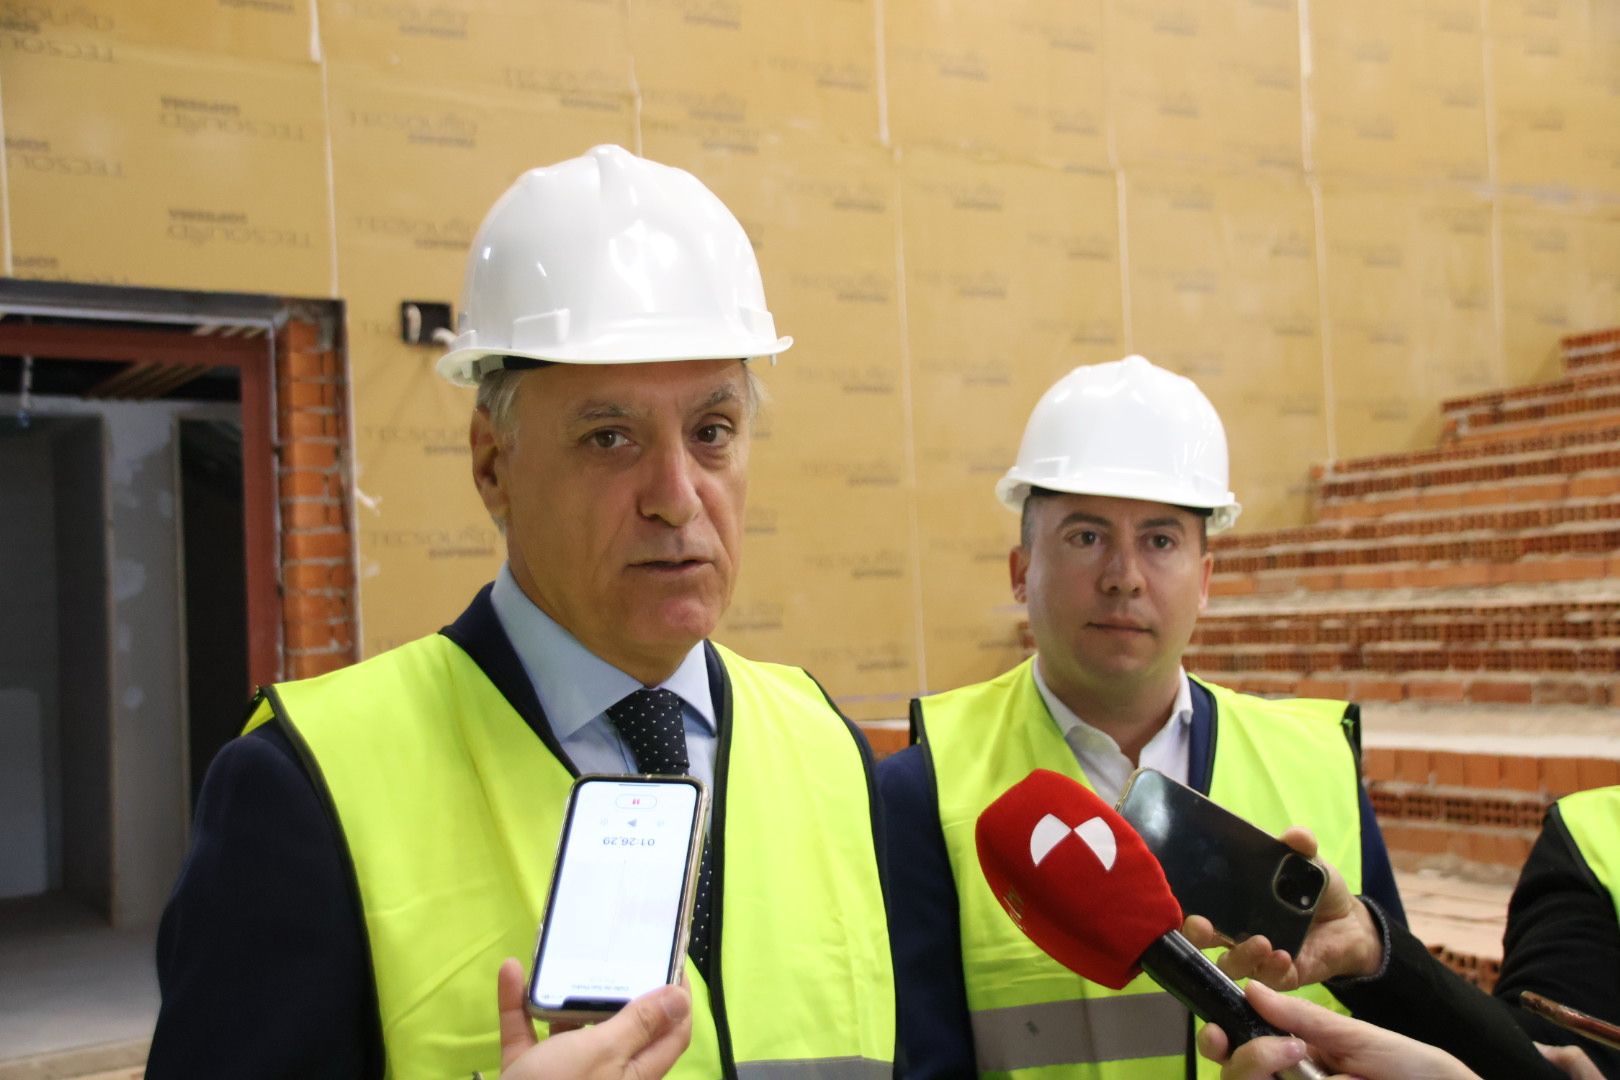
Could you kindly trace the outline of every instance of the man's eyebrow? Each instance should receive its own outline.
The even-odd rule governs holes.
[[[1109,528],[1113,528],[1113,523],[1106,518],[1083,511],[1076,510],[1066,515],[1058,524],[1058,528],[1064,528],[1071,524],[1084,523]]]
[[[573,413],[572,420],[576,423],[586,423],[607,420],[638,418],[643,413],[621,403],[606,400],[584,401]],[[699,413],[710,410],[720,405],[741,400],[736,386],[727,385],[716,388],[712,393],[693,408],[692,412]]]
[[[695,408],[693,412],[704,412],[723,404],[739,401],[740,397],[736,386],[728,384],[716,388],[708,397]]]
[[[1076,510],[1067,515],[1058,523],[1058,528],[1064,528],[1072,524],[1084,523],[1111,529],[1116,527],[1115,523],[1107,518],[1084,511]],[[1180,519],[1173,516],[1165,516],[1145,520],[1136,525],[1137,531],[1164,528],[1174,528],[1180,531],[1185,531],[1185,525]]]
[[[586,401],[573,413],[573,421],[577,423],[630,418],[633,414],[632,410],[621,404],[609,401]]]

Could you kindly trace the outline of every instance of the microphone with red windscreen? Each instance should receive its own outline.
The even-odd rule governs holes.
[[[1136,831],[1096,794],[1074,781],[1049,770],[1035,770],[992,803],[977,819],[976,840],[981,869],[1001,906],[1028,937],[1052,958],[1088,980],[1118,991],[1142,970],[1193,1013],[1222,1027],[1233,1049],[1255,1037],[1285,1034],[1264,1021],[1247,1002],[1240,988],[1178,931],[1184,917],[1158,862]],[[1308,1060],[1278,1075],[1290,1080],[1326,1080],[1327,1074]]]

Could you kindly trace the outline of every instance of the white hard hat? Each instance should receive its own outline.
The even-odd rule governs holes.
[[[1019,511],[1033,486],[1059,492],[1137,499],[1211,511],[1207,532],[1217,533],[1233,525],[1242,509],[1229,488],[1228,453],[1224,429],[1212,404],[1191,380],[1158,367],[1135,354],[1119,361],[1078,367],[1055,383],[1041,398],[1030,415],[1015,465],[997,482],[997,497],[1012,510]]]
[[[458,385],[475,385],[482,373],[504,366],[504,356],[583,365],[774,356],[792,345],[792,338],[777,336],[753,250],[745,231],[724,204],[690,173],[634,156],[620,147],[605,144],[577,158],[527,172],[494,204],[472,243],[455,341],[436,369]]]

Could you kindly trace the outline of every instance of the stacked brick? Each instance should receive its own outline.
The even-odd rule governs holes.
[[[1620,759],[1589,757],[1531,757],[1483,752],[1467,753],[1410,748],[1369,747],[1362,755],[1368,791],[1387,842],[1397,862],[1411,868],[1467,864],[1497,868],[1508,878],[1521,867],[1540,828],[1548,806],[1559,797],[1578,790],[1620,784]]]
[[[279,460],[280,532],[283,601],[283,674],[293,679],[317,675],[345,666],[356,658],[354,607],[354,560],[344,458],[347,394],[340,357],[314,323],[291,320],[278,337],[276,386]]]
[[[1565,705],[1620,705],[1620,600],[1609,602],[1430,604],[1275,613],[1211,614],[1201,624],[1186,658],[1190,668],[1233,688],[1253,693],[1345,698],[1366,702],[1420,701],[1454,703]]]

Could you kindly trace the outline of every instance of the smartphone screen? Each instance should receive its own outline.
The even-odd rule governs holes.
[[[1133,772],[1116,808],[1141,836],[1163,868],[1171,890],[1187,915],[1204,915],[1218,931],[1237,942],[1258,933],[1267,936],[1273,948],[1297,953],[1309,928],[1318,899],[1327,882],[1325,871],[1275,838],[1192,789],[1150,769]]]
[[[694,855],[700,851],[703,785],[692,779],[586,777],[577,782],[572,794],[530,987],[530,1007],[546,1012],[583,1011],[609,1012],[633,998],[669,981],[684,949],[690,875],[696,872]]]

